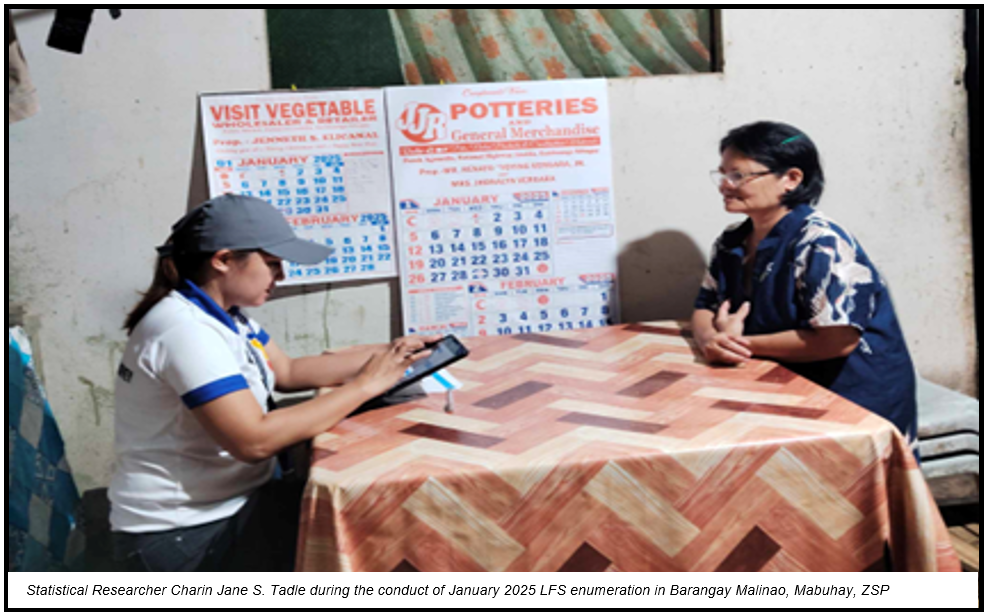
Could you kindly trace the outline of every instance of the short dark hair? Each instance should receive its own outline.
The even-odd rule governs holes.
[[[780,176],[793,167],[803,171],[803,180],[797,188],[785,195],[782,200],[783,204],[790,208],[803,203],[814,205],[820,200],[824,186],[824,175],[816,146],[808,135],[793,126],[778,122],[761,121],[734,128],[721,140],[720,147],[721,154],[729,148],[764,165],[773,173]]]

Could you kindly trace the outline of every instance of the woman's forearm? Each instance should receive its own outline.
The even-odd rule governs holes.
[[[701,348],[717,333],[714,323],[715,313],[712,311],[704,309],[695,309],[691,321],[691,328],[693,332],[694,339]]]
[[[320,355],[293,359],[288,356],[271,340],[266,347],[271,364],[275,373],[278,391],[291,392],[337,386],[352,381],[372,359],[386,357],[389,352],[393,352],[392,358],[398,358],[402,361],[416,357],[430,345],[437,343],[442,337],[438,335],[426,336],[410,335],[397,339],[389,344],[377,344],[356,346]],[[397,373],[394,378],[395,382],[401,373]]]
[[[236,458],[244,462],[255,463],[272,457],[279,451],[298,442],[309,439],[331,428],[375,394],[366,390],[358,381],[354,381],[326,395],[271,413],[264,414],[248,389],[232,393],[193,409],[196,416],[213,438]]]
[[[257,445],[258,449],[254,452],[258,460],[273,456],[279,451],[298,442],[310,439],[330,429],[365,402],[372,398],[373,394],[362,389],[358,382],[351,382],[326,394],[287,408],[265,414],[259,426]]]
[[[383,353],[389,346],[384,344],[377,345],[363,345],[313,356],[302,357],[290,360],[289,369],[285,376],[278,376],[278,390],[287,393],[335,386],[351,381],[374,353]]]
[[[256,462],[271,456],[284,447],[312,437],[332,427],[365,402],[387,391],[413,363],[429,356],[432,351],[425,346],[439,340],[435,337],[407,337],[399,339],[380,351],[373,347],[345,353],[343,358],[336,355],[322,356],[321,362],[314,358],[302,364],[302,370],[323,368],[341,361],[358,367],[354,378],[326,395],[265,415],[251,390],[243,389],[220,397],[193,409],[195,415],[215,440],[238,459],[247,462]],[[287,358],[274,344],[269,342],[269,357],[277,366],[279,379],[292,374],[286,370]],[[346,371],[337,367],[337,378]]]
[[[754,356],[799,363],[825,360],[848,356],[855,350],[860,342],[860,333],[856,328],[848,326],[837,326],[810,330],[791,330],[770,334],[746,336]]]

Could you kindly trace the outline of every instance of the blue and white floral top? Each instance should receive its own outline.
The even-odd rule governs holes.
[[[749,294],[745,290],[743,268],[745,240],[754,228],[750,219],[729,228],[716,240],[710,266],[695,304],[695,308],[715,311],[727,299],[734,311],[745,301],[750,301],[752,310],[745,323],[745,335],[767,334],[796,329],[816,329],[831,326],[853,326],[862,333],[860,345],[849,357],[808,363],[783,363],[787,368],[890,420],[912,443],[915,439],[917,418],[915,373],[895,312],[887,285],[856,239],[836,223],[808,205],[801,205],[792,209],[757,247]]]

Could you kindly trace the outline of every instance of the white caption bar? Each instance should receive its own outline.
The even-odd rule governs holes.
[[[174,608],[179,609],[241,608],[282,609],[305,608],[340,609],[490,608],[689,609],[771,608],[872,609],[916,608],[921,609],[977,608],[978,604],[978,574],[966,573],[758,573],[738,574],[716,573],[418,573],[381,574],[363,573],[228,573],[200,574],[66,573],[8,573],[8,608],[45,610]]]

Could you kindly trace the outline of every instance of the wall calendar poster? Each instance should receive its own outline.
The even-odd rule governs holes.
[[[387,88],[396,223],[405,330],[409,333],[454,333],[462,336],[560,332],[617,323],[617,251],[606,80],[601,79]]]
[[[329,245],[334,249],[328,260],[315,266],[286,264],[284,285],[390,277],[396,275],[396,267],[388,153],[383,90],[339,90],[205,95],[199,97],[210,194],[237,193],[263,198],[281,211],[300,237]]]

